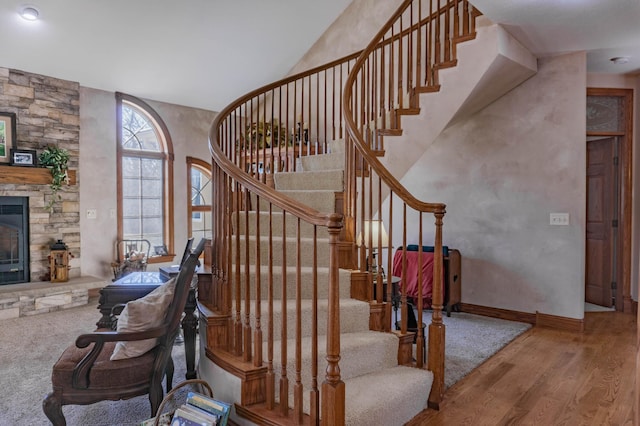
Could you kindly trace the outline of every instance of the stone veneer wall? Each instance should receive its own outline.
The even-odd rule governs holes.
[[[69,169],[78,170],[80,121],[79,113],[80,101],[79,83],[11,69],[0,67],[0,111],[16,113],[17,118],[16,139],[16,147],[23,149],[34,149],[39,153],[47,146],[53,144],[69,150],[70,156]],[[51,196],[49,185],[18,184],[3,184],[0,188],[0,196],[16,196],[29,197],[30,231],[30,281],[40,281],[48,279],[48,256],[50,252],[50,245],[58,239],[62,239],[67,245],[72,255],[70,277],[80,276],[80,234],[79,189],[80,176],[77,176],[77,185],[65,186],[57,193],[62,197],[62,201],[55,204],[53,214],[43,208]]]

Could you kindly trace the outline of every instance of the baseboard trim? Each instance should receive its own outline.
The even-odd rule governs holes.
[[[503,309],[484,306],[465,303],[460,303],[461,311],[473,314],[513,321],[529,323],[529,324],[536,325],[536,315],[534,314],[517,311]]]
[[[536,310],[536,325],[569,331],[584,333],[584,319],[579,319],[564,317],[541,313]]]
[[[461,311],[468,313],[513,321],[529,323],[536,326],[540,326],[576,332],[584,333],[584,319],[577,319],[541,313],[536,310],[536,314],[484,306],[464,303],[460,303]]]

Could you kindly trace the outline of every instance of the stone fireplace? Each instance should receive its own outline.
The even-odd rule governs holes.
[[[73,257],[69,277],[80,277],[80,241],[79,186],[76,176],[79,154],[80,114],[80,92],[78,83],[6,68],[0,68],[0,111],[16,113],[16,123],[15,148],[35,150],[38,155],[48,145],[56,145],[70,152],[69,164],[71,185],[63,185],[52,211],[46,210],[46,204],[53,195],[49,187],[51,176],[48,169],[37,167],[21,167],[0,163],[0,197],[19,198],[26,199],[28,221],[25,226],[28,232],[24,239],[24,246],[27,252],[24,258],[27,263],[23,269],[26,276],[22,282],[48,281],[49,269],[48,258],[51,244],[61,238],[68,247]],[[0,247],[0,251],[7,251]]]
[[[29,236],[28,201],[28,197],[0,197],[0,285],[20,283],[29,281],[29,246],[28,242]]]

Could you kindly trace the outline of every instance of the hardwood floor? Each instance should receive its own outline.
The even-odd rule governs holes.
[[[406,425],[568,425],[633,425],[635,388],[637,323],[635,315],[612,312],[585,313],[585,330],[583,334],[534,326],[446,392],[439,411],[427,409]]]

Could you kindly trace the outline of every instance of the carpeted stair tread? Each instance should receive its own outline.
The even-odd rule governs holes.
[[[402,366],[398,366],[345,380],[346,403],[345,412],[345,424],[351,426],[388,425],[403,425],[427,407],[428,398],[433,380],[433,375],[430,371]]]
[[[341,168],[336,170],[305,171],[299,172],[284,172],[274,174],[274,182],[276,190],[327,190],[340,192],[344,190],[344,172]]]

